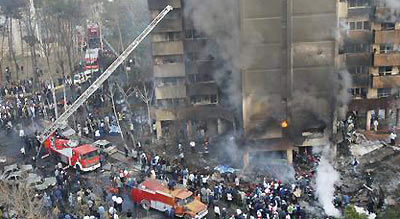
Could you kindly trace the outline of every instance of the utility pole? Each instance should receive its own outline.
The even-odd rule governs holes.
[[[56,93],[54,82],[55,81],[51,80],[52,92],[53,97],[53,101],[55,113],[56,120],[58,117],[58,111],[56,97],[55,91]]]
[[[64,111],[68,110],[67,109],[67,103],[66,94],[66,90],[65,86],[66,88],[66,83],[64,82],[63,86],[63,90],[64,104]]]

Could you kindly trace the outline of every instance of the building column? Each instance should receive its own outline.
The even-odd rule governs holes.
[[[249,165],[249,152],[250,151],[246,150],[243,155],[243,169],[245,170]]]
[[[186,124],[187,128],[186,126],[187,134],[187,136],[189,140],[193,139],[193,132],[192,121],[190,120],[188,120]]]
[[[155,124],[157,133],[157,139],[160,139],[162,136],[162,132],[161,121],[159,120],[157,120]]]
[[[287,162],[290,166],[293,162],[293,151],[294,150],[290,149],[286,151],[287,155]]]
[[[372,110],[368,110],[366,114],[366,129],[367,131],[371,130],[371,124],[372,114]]]
[[[399,116],[400,112],[400,109],[396,109],[396,128],[399,129],[400,129],[400,114]]]
[[[223,134],[226,130],[225,124],[223,120],[219,118],[218,117],[217,123],[217,127],[218,133],[219,135]]]

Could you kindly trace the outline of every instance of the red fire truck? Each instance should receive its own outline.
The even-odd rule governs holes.
[[[140,203],[144,209],[149,210],[151,207],[160,211],[165,212],[173,208],[175,211],[175,215],[179,217],[183,217],[187,219],[192,218],[202,218],[206,216],[208,212],[207,206],[203,203],[193,197],[193,193],[182,186],[176,186],[172,189],[169,189],[165,182],[159,181],[160,180],[147,179],[136,187],[131,190],[131,199],[136,203]]]
[[[99,64],[98,60],[99,56],[99,49],[97,48],[93,49],[87,49],[85,55],[85,75],[92,74],[90,73],[95,73],[99,71]]]
[[[101,47],[100,42],[100,35],[99,26],[95,23],[89,23],[87,26],[87,49],[85,55],[85,75],[91,74],[99,71],[99,64],[98,60],[100,47]]]
[[[56,136],[52,135],[44,141],[43,145],[46,151],[50,154],[54,154],[59,157],[61,162],[85,172],[94,170],[100,167],[100,158],[98,150],[94,147],[88,144],[80,145],[78,141],[71,140],[58,138]]]

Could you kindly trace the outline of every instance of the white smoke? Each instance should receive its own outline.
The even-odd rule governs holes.
[[[323,153],[319,165],[317,169],[315,185],[316,190],[315,192],[317,197],[325,212],[329,216],[338,217],[342,216],[338,209],[334,206],[333,202],[334,198],[335,186],[339,183],[340,179],[338,172],[336,171],[327,158]]]
[[[400,1],[398,0],[381,0],[383,4],[383,6],[390,7],[388,8],[400,9]]]

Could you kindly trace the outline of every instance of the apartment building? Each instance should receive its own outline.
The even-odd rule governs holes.
[[[335,31],[338,26],[337,7],[337,1],[331,0],[240,0],[242,54],[246,57],[253,57],[242,69],[243,119],[245,136],[247,140],[247,151],[244,158],[245,162],[251,162],[252,158],[262,153],[273,154],[273,159],[284,160],[291,164],[294,152],[304,150],[306,146],[323,145],[322,139],[327,137],[322,134],[324,129],[331,129],[335,107],[332,107],[329,94],[330,78],[335,71],[338,51],[335,36]],[[308,102],[318,102],[317,106],[311,107],[307,106]],[[329,118],[323,122],[319,121],[318,116]],[[311,130],[320,130],[317,137]],[[316,141],[305,141],[314,137]]]
[[[400,106],[398,101],[400,80],[399,68],[400,64],[400,20],[399,11],[385,3],[389,1],[377,0],[349,0],[341,2],[341,14],[340,18],[344,28],[345,35],[341,52],[344,57],[344,67],[347,68],[353,79],[353,86],[350,91],[353,98],[349,105],[349,111],[356,111],[358,118],[358,126],[363,129],[370,130],[374,120],[378,120],[378,129],[384,131],[390,130],[394,128],[399,128],[399,112]]]
[[[204,136],[211,137],[213,134],[222,133],[233,127],[233,115],[220,104],[219,90],[214,78],[215,71],[218,69],[218,57],[215,57],[215,41],[211,36],[207,36],[195,29],[190,17],[185,15],[185,1],[177,0],[148,0],[148,6],[153,18],[163,9],[168,5],[174,6],[174,10],[169,13],[153,32],[151,40],[152,44],[153,68],[155,87],[155,102],[152,111],[152,117],[155,123],[158,139],[162,136],[183,140],[187,138],[196,140]]]

